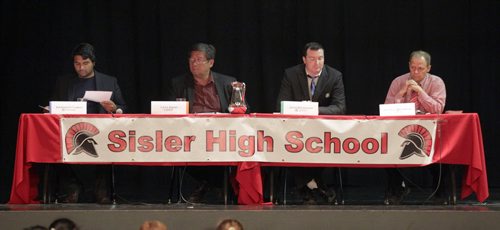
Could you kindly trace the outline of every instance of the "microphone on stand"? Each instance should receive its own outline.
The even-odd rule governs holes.
[[[115,117],[115,114],[123,114],[123,110],[121,108],[117,108],[115,111],[110,113],[112,116],[113,117]]]
[[[115,179],[115,170],[113,162],[111,165],[111,190],[112,204],[115,205],[117,204],[116,200],[117,196],[116,190]],[[115,114],[123,114],[123,110],[121,108],[117,108],[114,112],[111,112],[112,117],[114,118],[115,116]]]

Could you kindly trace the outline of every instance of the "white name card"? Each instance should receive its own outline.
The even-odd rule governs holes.
[[[379,107],[380,116],[393,116],[410,115],[414,115],[416,114],[415,103],[396,103],[394,104],[380,104]]]
[[[293,115],[317,115],[319,114],[318,107],[318,102],[304,101],[281,101],[281,112],[282,114]]]
[[[51,114],[87,114],[87,102],[83,101],[50,101],[49,106],[49,110]]]
[[[151,114],[188,114],[189,112],[189,102],[187,101],[151,101]]]

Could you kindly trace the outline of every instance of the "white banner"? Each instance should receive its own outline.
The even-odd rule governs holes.
[[[432,162],[437,124],[436,120],[364,119],[335,120],[329,119],[292,118],[224,117],[186,117],[168,118],[129,118],[125,117],[111,118],[61,118],[62,158],[64,162],[236,162],[246,161],[267,162],[362,164],[392,164],[425,165]]]

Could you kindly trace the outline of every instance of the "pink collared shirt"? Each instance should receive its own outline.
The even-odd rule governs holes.
[[[439,77],[431,74],[427,74],[427,75],[419,84],[426,93],[419,93],[417,98],[419,103],[417,103],[418,107],[415,109],[425,113],[430,113],[435,114],[442,113],[444,109],[446,100],[446,89],[443,80]],[[392,82],[387,94],[385,101],[385,104],[398,103],[406,103],[410,102],[411,96],[410,94],[406,94],[402,96],[398,96],[398,92],[405,86],[406,82],[411,79],[410,72],[394,79]]]

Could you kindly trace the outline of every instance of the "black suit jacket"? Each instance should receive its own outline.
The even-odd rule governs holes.
[[[124,113],[126,110],[126,104],[122,94],[116,78],[96,71],[94,70],[96,82],[96,90],[101,91],[112,91],[111,101],[112,101],[116,104],[117,108],[121,109]],[[53,96],[51,100],[72,101],[76,101],[77,97],[75,94],[75,84],[77,83],[78,77],[76,74],[69,76],[64,76],[58,80],[54,92]],[[101,105],[99,108],[99,113],[107,113]]]
[[[325,65],[318,80],[312,101],[319,103],[319,114],[332,115],[341,114],[345,114],[346,110],[344,88],[341,72],[329,66]],[[310,101],[307,77],[304,64],[300,64],[285,70],[284,76],[281,85],[277,101],[276,111],[280,111],[280,107],[281,101]]]
[[[168,100],[174,100],[177,98],[186,98],[187,101],[194,101],[194,78],[191,73],[189,73],[176,77],[172,80],[169,92]],[[237,80],[233,77],[232,77],[211,71],[211,75],[214,81],[217,93],[219,97],[221,112],[229,112],[228,108],[231,98],[232,92],[232,88],[231,83]],[[193,111],[192,104],[193,103],[189,103],[190,111]]]

